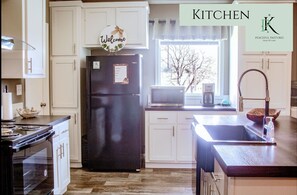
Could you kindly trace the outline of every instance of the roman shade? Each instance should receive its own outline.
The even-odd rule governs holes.
[[[153,30],[153,39],[167,40],[225,40],[228,38],[229,28],[228,26],[180,26],[178,20],[170,19],[161,19],[155,18],[154,20],[150,20]]]

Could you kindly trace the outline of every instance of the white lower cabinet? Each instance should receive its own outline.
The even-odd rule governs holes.
[[[195,149],[193,147],[194,145],[193,140],[195,136],[193,134],[191,129],[190,124],[186,125],[179,125],[177,126],[176,139],[176,157],[177,161],[182,162],[195,162],[194,153]]]
[[[225,189],[220,189],[220,187],[219,183],[221,180],[221,179],[216,177],[219,177],[213,173],[202,172],[204,171],[202,169],[201,186],[201,190],[200,195],[223,195],[224,192],[222,191]]]
[[[175,125],[173,124],[166,125],[160,124],[162,125],[150,125],[149,130],[149,138],[150,136],[149,144],[150,148],[149,149],[149,160],[152,161],[165,161],[169,162],[175,160],[175,148],[176,142],[174,134],[175,128],[174,130]]]
[[[145,166],[148,168],[195,168],[195,161],[196,141],[195,136],[191,128],[191,124],[193,121],[193,115],[202,114],[206,115],[213,114],[218,114],[218,112],[210,111],[145,111]],[[220,112],[220,114],[234,114],[234,112]]]
[[[70,167],[69,146],[69,120],[63,122],[53,126],[53,128],[55,132],[55,134],[53,138],[53,158],[54,164],[53,162],[54,170],[54,194],[62,194],[66,192],[67,190],[67,186],[70,182]]]
[[[215,159],[214,169],[214,173],[206,173],[202,171],[201,191],[200,195],[249,195],[253,194],[270,195],[277,195],[281,194],[292,195],[296,195],[297,189],[297,178],[273,177],[229,177],[225,174],[217,161]]]
[[[53,115],[70,115],[71,117],[69,121],[69,145],[70,149],[69,151],[70,163],[71,167],[78,168],[82,166],[81,163],[81,134],[79,126],[79,117],[78,113],[75,109],[71,110],[72,109],[67,110],[61,109],[56,109],[52,110],[52,112]]]

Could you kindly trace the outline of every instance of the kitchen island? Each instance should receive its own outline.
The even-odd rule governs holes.
[[[278,194],[280,189],[287,190],[285,194],[297,194],[297,120],[288,116],[280,116],[275,122],[275,137],[276,145],[258,145],[244,144],[240,145],[236,144],[224,144],[213,145],[212,150],[215,160],[213,175],[217,175],[221,178],[214,182],[216,186],[221,186],[223,192],[221,193],[230,195],[237,194],[251,194],[255,193],[268,194],[274,191],[274,194]],[[221,115],[209,116],[198,115],[194,117],[196,122],[203,125],[246,125],[252,128],[257,134],[262,135],[262,125],[256,124],[246,119],[245,115],[237,115],[225,116]],[[200,182],[197,180],[197,189],[200,188]],[[242,187],[240,188],[236,188],[236,183]],[[200,180],[204,180],[203,175]],[[213,189],[220,188],[221,187],[216,187]],[[200,190],[203,191],[203,186]]]

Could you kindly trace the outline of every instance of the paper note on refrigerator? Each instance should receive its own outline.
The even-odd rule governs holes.
[[[114,64],[114,83],[117,84],[127,84],[129,83],[128,74],[127,75],[128,71],[128,65],[126,64]]]

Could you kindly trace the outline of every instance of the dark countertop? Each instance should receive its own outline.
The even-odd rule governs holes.
[[[145,107],[145,110],[148,111],[236,111],[236,109],[232,107],[228,106],[217,106],[217,105],[213,107],[194,106],[183,106],[179,107],[175,106],[169,107],[171,106],[153,106],[155,107],[149,106]]]
[[[15,124],[32,125],[49,125],[53,126],[58,124],[62,122],[70,119],[70,116],[66,115],[38,115],[38,116],[34,118],[24,119],[21,117],[16,117],[15,120],[16,118]]]
[[[276,145],[214,145],[212,150],[218,162],[227,176],[236,177],[297,177],[297,119],[287,116],[279,116],[275,122],[275,137]],[[230,124],[235,125],[247,125],[253,128],[257,132],[261,134],[262,130],[262,125],[258,125],[246,119],[245,115],[216,115],[214,116],[198,115],[194,117],[198,123],[206,125],[226,125]]]

